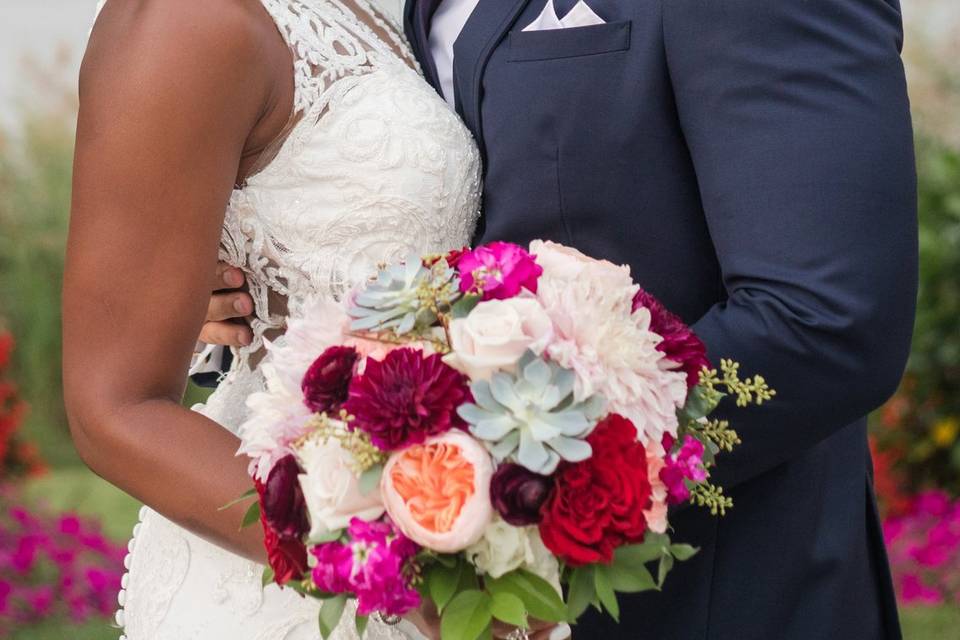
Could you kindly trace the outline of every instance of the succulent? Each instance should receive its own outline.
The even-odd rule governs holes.
[[[477,380],[470,385],[475,402],[462,405],[458,412],[469,425],[470,432],[484,443],[497,462],[510,459],[533,472],[545,475],[553,473],[561,460],[572,462],[582,461],[591,455],[591,447],[585,440],[603,414],[606,402],[602,396],[594,395],[581,402],[575,402],[573,395],[575,376],[573,372],[528,351],[520,360],[517,375],[498,371],[489,381]]]
[[[430,267],[425,267],[419,259],[411,258],[405,262],[382,268],[375,279],[359,292],[349,310],[349,314],[352,318],[351,331],[391,331],[398,336],[417,331],[426,331],[438,320],[438,311],[449,308],[460,296],[456,272],[448,266],[445,260],[440,260]]]

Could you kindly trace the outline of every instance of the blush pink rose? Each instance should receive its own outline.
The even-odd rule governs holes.
[[[463,550],[479,541],[493,516],[489,487],[493,471],[493,462],[483,445],[462,431],[454,430],[396,452],[390,456],[381,477],[381,492],[388,515],[404,535],[423,547],[442,553],[453,553]]]
[[[445,362],[474,380],[487,379],[496,371],[512,369],[526,350],[530,350],[539,355],[545,349],[553,334],[552,322],[539,302],[534,298],[519,297],[506,300],[492,300],[479,303],[468,316],[451,321],[449,329],[451,352],[443,358]]]

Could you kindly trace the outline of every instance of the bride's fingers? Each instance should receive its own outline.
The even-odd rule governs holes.
[[[240,347],[249,345],[252,340],[252,331],[247,325],[231,322],[208,322],[203,325],[199,338],[203,343],[234,347]]]
[[[214,293],[210,299],[205,319],[206,322],[217,322],[245,317],[251,314],[253,310],[253,301],[249,294],[242,292]]]
[[[235,289],[243,286],[245,279],[243,272],[239,269],[224,262],[218,262],[213,283],[211,290],[214,291],[226,289]]]

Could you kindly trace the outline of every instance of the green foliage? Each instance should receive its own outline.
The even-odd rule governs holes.
[[[347,596],[342,594],[322,601],[318,617],[318,621],[321,638],[325,639],[329,638],[340,622],[342,617],[347,600]]]
[[[900,474],[891,484],[911,490],[934,486],[947,489],[955,495],[960,494],[960,345],[960,153],[926,137],[920,137],[917,146],[919,201],[919,221],[920,283],[916,321],[907,373],[897,394],[874,419],[873,428],[880,450],[892,455],[896,463],[894,471]]]

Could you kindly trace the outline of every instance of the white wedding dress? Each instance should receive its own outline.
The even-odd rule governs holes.
[[[225,218],[219,257],[245,270],[255,303],[254,344],[237,352],[234,365],[206,404],[194,408],[234,432],[246,418],[246,397],[264,387],[255,363],[266,332],[281,332],[286,314],[296,314],[308,297],[319,295],[337,296],[375,271],[377,263],[464,246],[470,240],[479,212],[480,186],[479,156],[471,136],[444,100],[423,80],[398,28],[365,0],[262,0],[294,55],[295,125],[271,162],[233,193]],[[117,619],[127,640],[318,640],[317,604],[288,589],[261,585],[261,567],[205,541],[145,507],[130,544]],[[386,626],[372,621],[364,637],[375,640],[418,637],[410,625]],[[358,638],[352,624],[340,624],[333,640]]]

